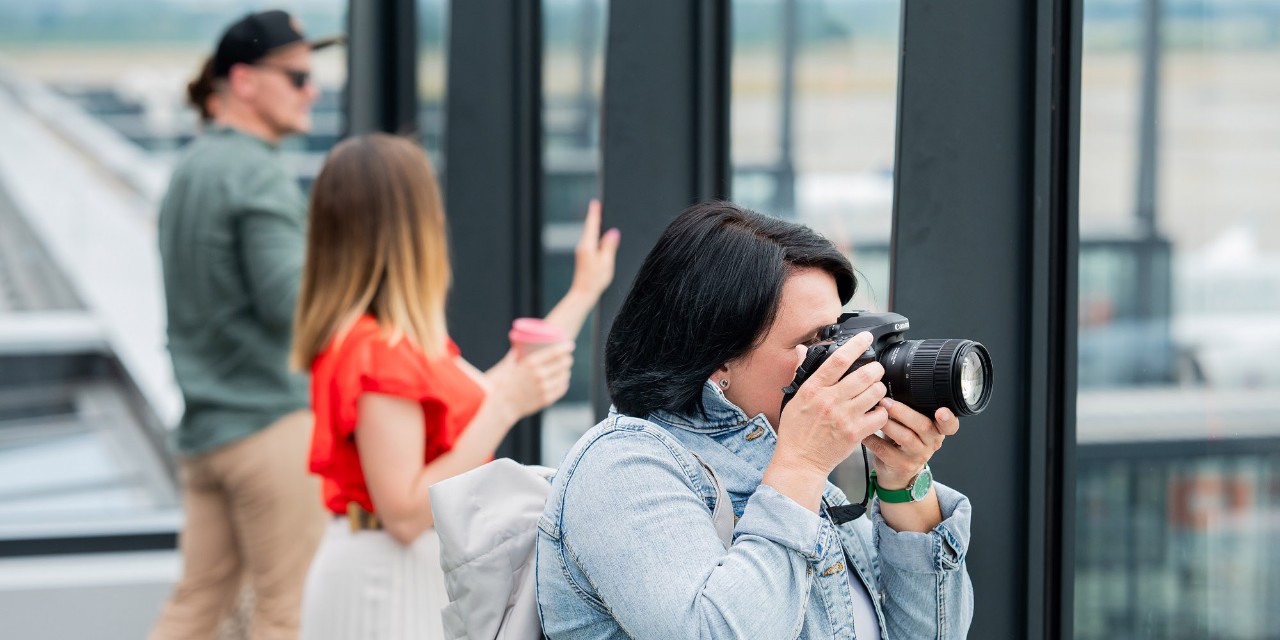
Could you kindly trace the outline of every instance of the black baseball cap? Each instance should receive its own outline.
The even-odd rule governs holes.
[[[277,49],[301,42],[307,42],[313,50],[344,42],[346,37],[339,35],[308,41],[302,33],[300,23],[286,12],[279,10],[271,10],[250,14],[230,25],[223,34],[217,46],[213,59],[212,71],[215,78],[226,77],[234,64],[253,64]]]

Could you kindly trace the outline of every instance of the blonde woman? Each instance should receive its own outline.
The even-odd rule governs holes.
[[[519,419],[547,406],[566,393],[572,359],[571,340],[518,357],[512,352],[485,373],[467,364],[446,332],[445,300],[450,277],[445,218],[435,177],[423,151],[408,140],[377,134],[346,140],[332,151],[313,186],[306,261],[294,332],[293,364],[312,372],[312,400],[316,419],[309,466],[323,479],[325,506],[334,513],[308,575],[302,613],[303,638],[442,638],[441,608],[447,603],[428,493],[429,485],[473,468],[492,458],[503,437]],[[619,234],[613,229],[600,238],[598,205],[592,204],[577,251],[574,283],[546,320],[574,337],[612,278]]]

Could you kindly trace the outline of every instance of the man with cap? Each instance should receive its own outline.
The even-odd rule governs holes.
[[[236,601],[244,576],[253,593],[251,638],[296,638],[302,589],[310,560],[325,525],[318,482],[305,468],[311,433],[307,379],[286,369],[293,315],[304,257],[306,201],[297,184],[275,150],[282,138],[311,130],[310,107],[319,94],[311,79],[312,50],[340,40],[307,41],[297,21],[281,10],[250,14],[228,27],[189,94],[208,125],[177,161],[159,215],[159,239],[167,303],[168,345],[186,408],[174,435],[181,466],[186,521],[180,539],[184,571],[152,632],[152,638],[211,638]]]

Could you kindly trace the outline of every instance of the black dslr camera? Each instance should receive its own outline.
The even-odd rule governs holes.
[[[784,388],[783,408],[802,385],[837,348],[862,331],[869,331],[874,337],[870,347],[861,355],[844,375],[871,361],[879,361],[885,370],[882,381],[887,386],[887,396],[906,404],[930,418],[938,407],[948,407],[958,416],[976,415],[985,409],[989,401],[993,379],[991,359],[985,347],[978,342],[964,339],[939,339],[905,340],[901,335],[910,328],[908,319],[900,314],[857,311],[841,315],[837,322],[822,329],[818,338],[824,342],[810,347],[791,384]]]

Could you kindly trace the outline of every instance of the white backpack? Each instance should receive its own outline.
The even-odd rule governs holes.
[[[450,602],[442,611],[445,635],[451,640],[529,640],[543,638],[536,604],[535,565],[537,527],[552,485],[553,468],[538,466],[525,466],[505,457],[431,486],[429,491],[440,548],[440,558]],[[717,498],[712,515],[714,526],[726,549],[732,544],[733,509],[727,492],[713,470],[695,454],[716,488]]]

